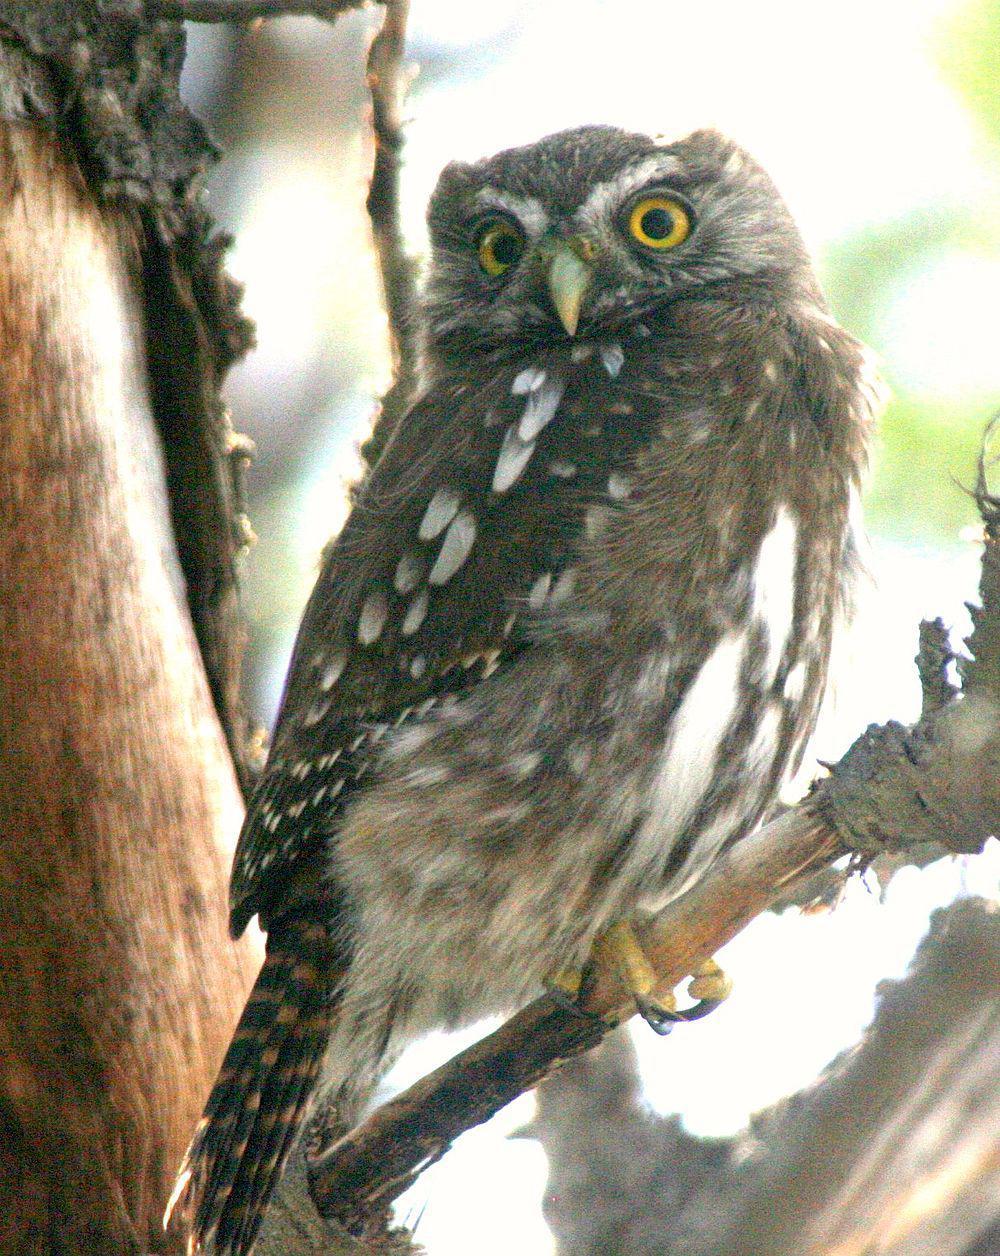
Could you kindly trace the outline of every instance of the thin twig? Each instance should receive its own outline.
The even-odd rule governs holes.
[[[404,142],[402,110],[408,84],[404,59],[409,0],[388,0],[382,26],[372,43],[367,64],[367,81],[371,96],[375,154],[367,204],[381,277],[389,329],[392,364],[392,383],[382,400],[377,422],[361,453],[372,466],[408,407],[416,387],[419,343],[414,312],[416,297],[416,265],[405,249],[400,222],[399,180]]]
[[[322,20],[332,21],[343,12],[360,7],[365,0],[146,0],[145,11],[149,19],[165,19],[209,23],[246,23],[262,18],[273,18],[285,16],[312,16]]]

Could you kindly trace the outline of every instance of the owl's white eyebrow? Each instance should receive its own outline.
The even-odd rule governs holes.
[[[595,223],[606,215],[609,210],[614,210],[634,192],[659,180],[669,181],[684,173],[683,163],[675,156],[664,154],[646,159],[637,165],[627,169],[613,179],[595,185],[577,212],[576,217],[580,222]]]
[[[487,185],[478,192],[475,199],[477,207],[486,210],[501,210],[511,215],[519,221],[529,236],[534,237],[540,236],[546,229],[549,221],[540,201],[533,197],[523,196]]]

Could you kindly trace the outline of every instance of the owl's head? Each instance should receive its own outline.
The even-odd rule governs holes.
[[[701,131],[669,144],[611,127],[593,126],[559,133],[471,165],[454,162],[443,171],[428,208],[432,255],[426,298],[429,348],[440,355],[503,351],[539,341],[620,330],[692,290],[748,278],[813,294],[816,285],[797,229],[767,173],[737,145],[714,131]]]

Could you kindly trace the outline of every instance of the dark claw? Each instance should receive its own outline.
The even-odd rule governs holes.
[[[650,1028],[660,1036],[668,1036],[675,1024],[691,1022],[701,1019],[720,1006],[721,1001],[702,999],[689,1008],[676,1011],[667,1010],[643,996],[636,996],[636,1004],[639,1013]]]

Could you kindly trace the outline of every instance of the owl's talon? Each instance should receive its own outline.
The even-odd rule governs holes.
[[[649,1027],[660,1036],[666,1036],[670,1034],[675,1024],[683,1018],[677,1013],[672,994],[666,999],[659,999],[655,1000],[641,994],[635,994],[635,1001],[638,1012]]]
[[[679,1009],[666,1005],[666,1000],[660,1000],[658,1005],[645,1000],[647,1007],[637,998],[640,1013],[654,1031],[662,1035],[668,1034],[673,1024],[691,1022],[701,1019],[716,1009],[731,993],[734,984],[714,959],[708,959],[695,968],[687,988],[688,994],[698,1001],[689,1008]]]

